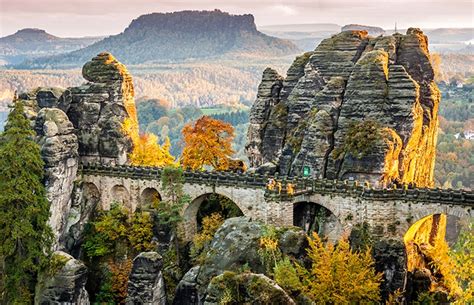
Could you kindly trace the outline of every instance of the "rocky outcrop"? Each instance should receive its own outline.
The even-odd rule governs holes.
[[[75,304],[88,305],[89,301],[88,293],[85,289],[85,285],[87,280],[87,269],[85,265],[71,256],[63,252],[58,251],[53,254],[51,260],[50,265],[45,273],[41,275],[36,288],[35,299],[35,305],[49,305],[53,304],[62,305],[71,305]]]
[[[207,289],[208,293],[204,303],[206,305],[215,305],[222,304],[224,300],[231,298],[236,304],[283,304],[289,305],[296,304],[294,300],[278,285],[272,280],[263,274],[246,273],[238,274],[231,272],[226,272],[213,278]]]
[[[258,253],[260,237],[264,234],[266,227],[263,223],[252,221],[246,217],[228,218],[218,230],[210,244],[203,264],[188,271],[178,286],[176,294],[177,298],[181,298],[185,295],[196,299],[196,303],[185,303],[188,304],[201,304],[205,299],[208,292],[207,288],[212,279],[226,271],[232,271],[237,272],[241,271],[242,266],[246,265],[251,270],[256,273],[263,273],[266,271]],[[281,230],[278,240],[278,244],[281,252],[297,259],[302,259],[305,254],[305,249],[307,245],[306,236],[302,230],[295,228],[287,228]],[[174,304],[181,304],[175,300]]]
[[[79,163],[78,158],[78,141],[71,123],[66,115],[62,110],[55,108],[42,108],[37,115],[35,129],[38,136],[38,142],[41,147],[41,155],[45,163],[45,183],[48,201],[51,202],[49,223],[55,235],[56,248],[61,233],[65,228],[69,211],[71,204],[71,196],[73,189]]]
[[[271,112],[278,107],[280,90],[281,90],[283,78],[274,70],[268,67],[263,73],[262,81],[259,86],[256,100],[251,109],[249,120],[249,127],[248,132],[250,141],[247,144],[246,148],[251,166],[272,161],[274,160],[269,159],[267,154],[262,155],[262,151],[269,151],[262,148],[264,132]]]
[[[368,180],[372,185],[381,187],[396,183],[411,183],[421,186],[432,186],[438,120],[437,113],[440,96],[433,78],[426,37],[420,30],[410,28],[405,35],[370,37],[366,31],[346,31],[324,40],[315,50],[296,58],[284,79],[269,69],[265,70],[255,103],[250,114],[251,118],[246,149],[252,167],[268,166],[269,161],[274,165],[274,170],[281,175],[302,175],[304,168],[317,178]],[[363,134],[365,125],[368,132],[375,125],[373,140],[361,141],[356,136]],[[281,85],[270,95],[269,89],[277,82]]]
[[[78,87],[69,88],[65,93],[65,99],[69,100],[67,114],[74,126],[79,140],[79,152],[82,162],[96,162],[118,164],[124,164],[127,160],[127,153],[131,151],[132,144],[130,138],[122,129],[128,120],[132,128],[137,128],[137,118],[134,100],[134,91],[131,77],[124,65],[120,63],[109,53],[101,53],[83,66],[83,77],[90,82]]]
[[[131,305],[135,304],[166,305],[166,300],[165,285],[162,272],[163,263],[162,258],[157,252],[142,252],[133,261],[133,266],[129,277],[128,288],[128,294],[126,303]]]
[[[37,136],[36,140],[40,146],[42,158],[45,164],[45,170],[44,183],[46,187],[48,201],[50,202],[50,215],[49,224],[53,231],[55,238],[53,244],[54,250],[59,248],[58,242],[61,234],[65,227],[70,206],[70,200],[79,163],[78,146],[78,140],[72,124],[67,116],[60,107],[62,96],[65,90],[60,88],[40,87],[28,92],[20,94],[19,98],[25,105],[25,115],[30,121],[36,132]]]
[[[184,304],[193,305],[202,304],[199,298],[198,288],[197,277],[201,268],[200,266],[196,266],[188,270],[178,284],[176,290],[177,292],[173,301],[173,305],[179,305]]]
[[[106,164],[123,164],[127,162],[127,156],[132,148],[131,135],[138,135],[138,126],[132,79],[125,66],[120,63],[109,53],[101,53],[85,64],[83,70],[83,76],[88,82],[82,86],[65,89],[58,88],[40,87],[19,95],[19,99],[25,103],[25,114],[32,123],[37,134],[37,141],[41,147],[41,154],[45,164],[45,183],[51,214],[49,221],[55,236],[54,249],[74,249],[80,241],[83,228],[101,196],[86,186],[74,185],[79,163],[100,162]]]
[[[75,257],[80,257],[81,250],[81,246],[84,236],[84,230],[91,217],[98,206],[101,197],[99,191],[96,186],[90,183],[76,182],[74,186],[71,199],[71,206],[68,214],[66,226],[60,238],[60,243],[64,249]]]
[[[383,273],[383,280],[381,286],[381,295],[383,300],[387,300],[390,294],[398,290],[402,291],[406,284],[406,278],[407,274],[406,270],[407,258],[405,246],[402,241],[394,239],[390,239],[386,240],[379,240],[374,243],[372,251],[375,262],[375,268],[377,272]]]

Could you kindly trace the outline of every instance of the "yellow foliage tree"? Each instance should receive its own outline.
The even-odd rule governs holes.
[[[202,257],[200,257],[205,246],[213,239],[214,235],[218,229],[223,223],[224,219],[222,215],[218,213],[214,213],[208,216],[207,216],[202,219],[202,230],[193,237],[193,244],[191,248],[191,254],[192,259],[198,263],[202,261]]]
[[[132,152],[129,157],[131,164],[139,166],[154,166],[158,167],[171,166],[175,166],[176,164],[174,158],[169,151],[170,147],[170,142],[169,138],[165,138],[165,142],[162,146],[158,144],[158,139],[156,135],[147,133],[139,136],[137,141],[134,142],[134,147]]]
[[[325,245],[317,234],[314,232],[312,238],[308,238],[309,244],[307,252],[312,264],[309,271],[300,265],[296,264],[296,270],[301,282],[301,291],[318,304],[355,304],[376,303],[380,301],[379,288],[383,274],[375,272],[374,263],[370,248],[363,252],[356,252],[352,251],[348,242],[346,239],[340,240],[336,246],[328,242]]]
[[[432,66],[434,74],[434,79],[437,83],[443,80],[443,77],[441,69],[441,57],[439,53],[431,53],[430,56],[430,62]]]
[[[454,304],[474,304],[474,221],[471,221],[462,231],[455,246],[449,251],[449,255],[453,263],[453,267],[451,271],[457,282],[460,288],[457,292],[457,295],[452,295],[453,299],[455,299]]]
[[[232,148],[232,141],[234,137],[234,130],[231,125],[222,121],[213,119],[207,116],[204,116],[196,121],[194,125],[191,123],[186,125],[182,131],[185,145],[182,156],[182,164],[185,168],[189,168],[193,170],[200,170],[207,165],[211,166],[216,170],[228,170],[230,162],[230,157],[234,152]]]
[[[124,133],[129,136],[133,144],[133,149],[129,156],[129,160],[132,165],[141,166],[153,166],[157,167],[172,166],[176,166],[175,158],[171,154],[169,150],[171,145],[168,137],[163,145],[159,145],[157,136],[151,133],[139,134],[138,127],[138,123],[136,119],[126,118],[121,126]]]

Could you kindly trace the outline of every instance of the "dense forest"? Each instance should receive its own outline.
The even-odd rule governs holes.
[[[206,107],[218,104],[238,105],[243,104],[250,105],[255,98],[262,71],[268,66],[272,66],[282,73],[288,67],[292,60],[293,56],[277,58],[250,58],[237,56],[232,60],[196,61],[183,63],[167,64],[133,65],[126,66],[133,76],[136,97],[150,97],[165,100],[173,107],[183,107],[189,105],[200,107]],[[80,85],[84,81],[79,70],[0,70],[0,110],[5,111],[12,98],[15,91],[22,92],[39,86],[50,87],[68,87]]]
[[[474,139],[472,135],[474,132],[474,114],[473,95],[472,90],[474,86],[471,78],[459,88],[457,82],[445,83],[440,84],[440,88],[443,93],[443,97],[440,107],[440,121],[435,172],[435,179],[437,186],[445,188],[457,188],[474,189]]]

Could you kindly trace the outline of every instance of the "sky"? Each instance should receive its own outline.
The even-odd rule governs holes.
[[[355,23],[382,27],[386,29],[393,29],[396,22],[399,29],[411,27],[430,28],[453,27],[474,27],[474,6],[472,0],[355,0],[283,0],[279,1],[261,0],[230,0],[224,1],[202,0],[169,0],[165,1],[157,0],[0,0],[0,36],[5,36],[13,33],[22,28],[41,28],[54,35],[65,37],[100,36],[117,34],[123,31],[137,16],[154,12],[168,12],[184,10],[209,10],[218,9],[234,14],[254,14],[257,25],[327,23],[335,23],[341,25]]]

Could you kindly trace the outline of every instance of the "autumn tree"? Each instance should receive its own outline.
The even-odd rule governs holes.
[[[159,145],[157,136],[153,134],[148,133],[139,136],[137,140],[134,143],[134,147],[132,152],[129,156],[129,159],[132,165],[143,166],[153,166],[158,167],[171,166],[175,165],[174,157],[170,154],[170,143],[169,138],[165,138],[165,142],[163,145]]]
[[[311,265],[308,269],[296,263],[293,265],[286,259],[278,261],[274,269],[276,282],[289,291],[298,291],[303,293],[317,304],[377,304],[380,300],[379,292],[382,274],[376,272],[370,248],[363,251],[352,251],[346,239],[342,239],[335,245],[329,242],[325,244],[315,232],[312,238],[308,238],[309,244],[307,252]]]
[[[449,255],[452,262],[452,268],[450,270],[457,283],[460,288],[456,294],[451,293],[454,300],[454,304],[470,304],[474,303],[474,221],[472,221],[462,230],[457,242],[452,249],[449,250]]]
[[[432,66],[434,74],[434,80],[438,83],[443,80],[443,77],[441,69],[441,58],[440,54],[436,53],[431,53],[430,56],[430,62]]]
[[[46,198],[46,192],[43,183],[43,162],[40,155],[40,148],[33,140],[35,134],[25,116],[22,102],[14,101],[13,107],[9,115],[5,131],[0,137],[0,293],[0,304],[26,304],[31,303],[33,288],[39,271],[47,265],[48,255],[52,240],[52,232],[47,223],[49,216],[49,204]]]
[[[226,170],[229,166],[230,157],[234,152],[232,148],[232,141],[234,137],[234,129],[230,124],[217,120],[211,118],[207,116],[203,116],[194,123],[186,124],[182,131],[185,145],[182,156],[181,162],[184,167],[194,170],[201,170],[205,166],[210,166],[216,170]]]
[[[128,156],[131,164],[138,166],[153,166],[158,167],[171,166],[175,165],[174,157],[171,155],[170,150],[171,145],[169,138],[165,138],[165,142],[162,146],[158,142],[158,137],[151,133],[140,134],[137,121],[131,118],[126,118],[123,123],[122,130],[131,140],[133,144],[133,150]]]

